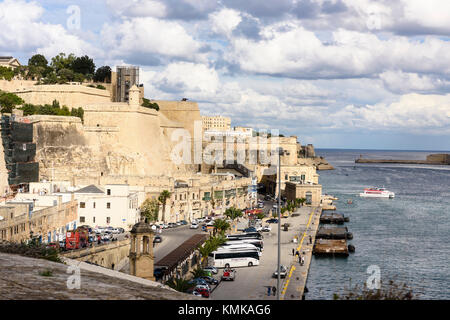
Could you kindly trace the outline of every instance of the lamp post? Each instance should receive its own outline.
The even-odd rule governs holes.
[[[277,300],[280,300],[280,257],[280,247],[281,239],[280,241],[281,235],[281,207],[280,209],[281,200],[280,202],[281,196],[281,155],[283,154],[283,150],[280,146],[280,148],[278,148],[278,204],[277,208],[278,214],[278,250],[277,271]]]

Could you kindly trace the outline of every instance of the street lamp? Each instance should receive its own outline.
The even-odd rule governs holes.
[[[280,147],[277,149],[278,153],[278,204],[277,208],[278,214],[278,251],[277,272],[277,300],[280,300],[280,258],[281,228],[281,210],[280,206],[281,192],[281,156],[284,152],[282,148]]]

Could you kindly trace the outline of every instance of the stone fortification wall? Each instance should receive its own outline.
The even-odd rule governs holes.
[[[11,81],[5,80],[0,80],[0,90],[14,93],[17,91],[22,91],[25,89],[32,87],[36,84],[36,81],[32,80],[9,80]]]
[[[95,104],[85,106],[84,123],[77,117],[67,117],[40,115],[22,117],[22,121],[33,123],[33,141],[37,144],[36,159],[39,163],[40,179],[48,179],[69,180],[75,184],[107,183],[152,184],[159,182],[153,178],[163,175],[187,175],[195,173],[195,167],[183,164],[177,165],[172,161],[170,156],[173,147],[178,141],[171,142],[171,136],[174,130],[183,128],[183,125],[169,119],[165,115],[154,110],[124,103],[110,103],[106,104]]]
[[[17,90],[14,93],[21,97],[26,103],[37,104],[37,105],[50,104],[55,100],[59,101],[61,106],[66,105],[70,109],[74,107],[84,107],[88,104],[101,103],[106,103],[111,101],[111,95],[109,91],[100,89],[93,88],[82,85],[36,85]]]

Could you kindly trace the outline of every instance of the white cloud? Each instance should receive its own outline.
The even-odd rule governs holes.
[[[212,31],[218,34],[224,35],[229,37],[234,29],[238,26],[242,19],[240,12],[232,9],[224,8],[209,15],[209,19],[212,26]]]
[[[167,9],[164,3],[159,1],[145,0],[130,1],[116,0],[107,0],[106,3],[114,12],[117,16],[138,17],[151,17],[160,18],[165,17],[167,13]]]
[[[4,0],[6,1],[0,3],[0,25],[3,29],[0,33],[0,50],[5,52],[18,51],[38,52],[50,56],[55,55],[63,51],[68,52],[72,52],[78,55],[85,54],[100,54],[100,50],[96,49],[93,45],[68,32],[63,26],[46,23],[39,21],[44,13],[44,9],[35,2]]]
[[[105,50],[109,50],[111,56],[123,58],[128,57],[136,58],[145,63],[146,59],[151,57],[144,55],[157,55],[180,58],[193,61],[205,61],[205,55],[200,52],[202,44],[193,38],[179,22],[162,20],[150,17],[143,18],[138,16],[138,18],[126,19],[120,22],[109,25],[104,25],[101,33]]]
[[[268,25],[261,33],[264,39],[257,41],[242,38],[232,39],[230,51],[224,57],[231,63],[236,64],[245,72],[249,72],[297,78],[322,78],[373,77],[387,69],[397,68],[407,72],[425,72],[448,73],[450,69],[450,61],[446,57],[450,49],[450,42],[434,38],[428,37],[423,41],[411,40],[405,37],[397,36],[386,39],[382,39],[374,34],[351,31],[340,29],[332,33],[333,39],[331,43],[322,42],[314,33],[293,22]]]

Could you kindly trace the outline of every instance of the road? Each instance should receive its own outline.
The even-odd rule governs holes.
[[[272,277],[273,272],[277,270],[277,260],[278,256],[277,243],[278,239],[277,224],[271,224],[272,231],[264,234],[264,250],[260,260],[260,266],[237,268],[236,280],[228,282],[221,282],[211,295],[211,299],[218,300],[267,299],[276,299],[276,296],[267,296],[267,286],[277,286],[277,279]],[[281,230],[281,264],[288,267],[293,263],[292,249],[298,246],[293,240],[295,236],[301,235],[304,231],[305,222],[311,211],[311,207],[302,207],[297,211],[301,215],[294,217],[284,218],[281,220],[282,224],[286,223],[290,223],[289,231],[285,231]],[[249,223],[244,219],[242,219],[241,224]],[[280,290],[283,286],[283,278],[280,284]]]

